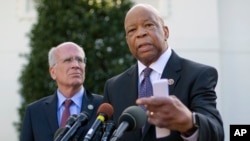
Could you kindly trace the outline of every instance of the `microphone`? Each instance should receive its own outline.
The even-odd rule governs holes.
[[[62,128],[58,128],[55,133],[54,136],[53,141],[60,141],[61,137],[60,136],[64,134],[62,134],[65,129],[65,127]]]
[[[94,135],[91,140],[92,141],[100,141],[102,137],[104,128],[102,127],[104,126],[100,126],[94,134]]]
[[[138,129],[142,127],[145,123],[147,118],[146,115],[145,111],[140,107],[138,106],[130,106],[124,110],[122,114],[119,118],[119,126],[115,131],[112,136],[112,137],[110,141],[115,141],[121,137],[125,131],[130,131]]]
[[[108,121],[104,124],[104,128],[105,130],[101,139],[101,141],[109,141],[110,137],[112,134],[115,128],[115,124],[114,121],[108,120],[110,121]]]
[[[77,117],[76,121],[74,123],[70,129],[66,133],[61,140],[62,141],[68,141],[75,133],[80,126],[85,124],[87,123],[89,119],[89,115],[85,112],[81,112]]]
[[[60,128],[55,132],[54,137],[54,141],[60,141],[61,139],[64,135],[71,127],[73,125],[77,118],[77,116],[78,115],[74,114],[70,116],[67,120],[65,127],[61,128]]]
[[[107,103],[104,103],[100,105],[97,111],[97,116],[98,114],[97,118],[91,127],[88,131],[84,138],[84,141],[88,141],[92,139],[93,136],[101,124],[108,119],[113,115],[113,109],[112,105],[111,105]]]

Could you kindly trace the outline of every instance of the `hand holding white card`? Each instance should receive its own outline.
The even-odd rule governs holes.
[[[154,81],[153,80],[152,86],[153,84],[153,95],[156,96],[169,96],[169,91],[168,86],[169,88],[168,83],[168,79],[162,79]]]
[[[169,96],[169,91],[168,87],[169,87],[168,83],[168,79],[162,79],[155,81],[152,83],[153,87],[153,95],[156,96],[167,96],[165,97]],[[170,130],[166,128],[164,128],[156,127],[156,137],[159,138],[165,137],[169,135],[170,135]]]

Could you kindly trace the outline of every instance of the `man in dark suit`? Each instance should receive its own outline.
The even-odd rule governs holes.
[[[103,99],[103,97],[99,95],[91,93],[84,88],[83,85],[85,78],[85,69],[86,65],[85,58],[85,53],[82,47],[72,42],[65,42],[55,47],[51,48],[48,55],[49,63],[49,69],[51,77],[56,81],[58,88],[54,94],[50,96],[41,99],[32,103],[27,106],[22,126],[21,137],[21,141],[53,141],[54,135],[62,121],[63,110],[67,108],[64,107],[64,100],[72,100],[69,111],[72,116],[74,114],[79,115],[79,113],[83,111],[87,113],[89,117],[89,121],[84,125],[77,130],[75,134],[71,139],[79,140],[83,140],[84,136],[96,118],[96,112]],[[62,125],[61,128],[62,128],[66,125]]]
[[[198,141],[224,141],[224,136],[223,123],[219,112],[216,107],[216,95],[215,88],[217,83],[218,75],[216,69],[210,66],[194,62],[180,57],[168,46],[167,41],[169,34],[168,27],[164,25],[164,22],[157,10],[151,6],[146,4],[137,4],[130,9],[126,15],[124,24],[126,35],[126,41],[133,56],[138,60],[137,63],[122,73],[108,80],[105,85],[104,96],[104,102],[109,102],[114,108],[113,120],[118,123],[119,118],[124,109],[132,105],[141,105],[145,107],[148,118],[147,122],[142,129],[125,132],[119,141]],[[142,81],[145,67],[153,70],[150,75],[150,80],[155,81],[160,79],[167,78],[169,87],[169,96],[155,96],[138,98],[140,92],[139,88]],[[159,137],[155,135],[159,133],[156,128],[167,129],[162,132],[163,136]]]

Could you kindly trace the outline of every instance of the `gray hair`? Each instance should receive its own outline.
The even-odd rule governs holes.
[[[56,47],[52,47],[49,51],[48,56],[49,67],[51,67],[55,65],[56,64],[56,60],[55,53]]]
[[[73,42],[65,42],[63,43],[62,43],[55,47],[53,47],[49,50],[48,55],[48,59],[49,67],[51,67],[55,66],[57,61],[56,58],[56,53],[55,53],[57,48],[63,45],[68,44],[72,44],[79,48],[81,50],[82,50],[84,56],[84,60],[86,64],[86,58],[85,54],[84,49],[77,44]]]

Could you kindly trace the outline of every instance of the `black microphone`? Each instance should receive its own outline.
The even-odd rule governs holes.
[[[145,123],[147,118],[146,115],[145,111],[140,107],[138,106],[130,106],[124,110],[122,114],[119,118],[119,126],[114,132],[110,141],[115,141],[121,137],[125,131],[130,131],[138,129],[142,127]]]
[[[112,105],[111,105],[107,103],[104,103],[100,105],[97,111],[97,115],[98,115],[95,121],[91,127],[88,131],[86,135],[85,136],[83,141],[87,141],[91,140],[96,131],[98,130],[99,126],[101,126],[102,123],[108,119],[113,115],[113,109]]]
[[[104,128],[102,127],[104,126],[100,126],[96,131],[94,135],[91,140],[92,141],[100,141],[102,137]]]
[[[101,141],[109,141],[110,137],[115,129],[115,125],[114,121],[110,120],[108,121],[104,124],[104,128],[105,130],[101,139]]]
[[[61,137],[60,138],[61,135],[59,134],[62,134],[62,133],[65,129],[65,127],[61,128],[58,128],[54,134],[53,141],[60,141]],[[63,136],[64,135],[62,135],[62,136]]]
[[[76,121],[77,117],[77,116],[78,115],[74,114],[70,116],[67,120],[65,127],[61,128],[60,128],[55,132],[54,137],[54,141],[60,141],[63,136],[64,136],[67,131],[68,133],[68,131],[74,123]]]
[[[70,129],[68,131],[63,137],[61,140],[62,141],[68,141],[75,133],[80,126],[84,125],[88,122],[89,118],[88,114],[85,112],[81,112],[77,117],[76,121],[74,123]]]

